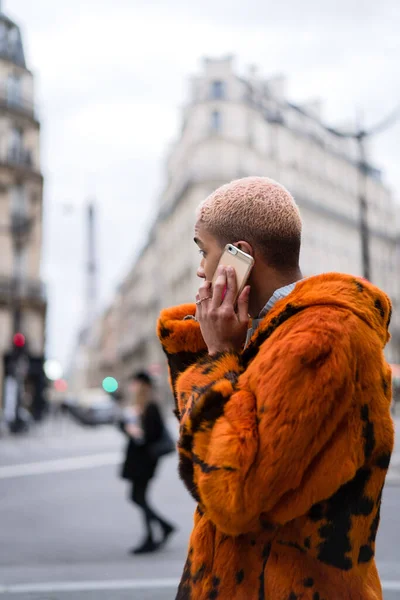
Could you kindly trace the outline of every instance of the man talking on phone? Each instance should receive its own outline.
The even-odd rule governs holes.
[[[379,600],[383,596],[374,558],[382,491],[393,445],[393,426],[390,414],[391,377],[382,351],[389,338],[391,306],[388,297],[368,281],[347,274],[329,273],[303,279],[299,268],[302,221],[294,199],[284,187],[268,178],[254,177],[237,180],[218,189],[198,207],[194,238],[202,256],[198,274],[203,280],[194,303],[162,310],[157,329],[169,362],[171,380],[180,426],[179,473],[197,504],[187,560],[176,600]],[[227,243],[254,259],[254,267],[238,299],[236,270],[220,263]]]

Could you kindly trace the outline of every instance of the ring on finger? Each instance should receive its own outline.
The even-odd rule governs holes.
[[[212,298],[211,296],[207,296],[203,298],[200,298],[200,299],[196,301],[196,305],[200,305],[203,302],[207,300]]]

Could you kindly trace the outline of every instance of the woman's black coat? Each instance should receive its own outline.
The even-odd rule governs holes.
[[[157,441],[161,438],[164,426],[160,411],[156,403],[151,402],[145,408],[140,420],[140,425],[143,430],[144,436],[143,442],[137,442],[130,437],[126,451],[126,456],[122,471],[122,477],[131,481],[135,479],[142,478],[149,479],[153,477],[157,464],[158,460],[151,457],[149,451],[149,445]],[[119,424],[123,430],[124,424]]]

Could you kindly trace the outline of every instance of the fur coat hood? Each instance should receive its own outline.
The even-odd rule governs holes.
[[[198,503],[188,556],[177,598],[181,600],[225,599],[234,600],[379,600],[382,594],[374,558],[382,489],[393,445],[393,424],[390,416],[391,372],[382,352],[388,340],[391,306],[387,296],[368,282],[348,275],[325,274],[300,281],[289,295],[274,306],[261,323],[243,352],[209,357],[197,321],[183,319],[196,311],[194,304],[163,310],[158,323],[158,334],[168,359],[177,415],[180,421],[179,473],[189,491]]]

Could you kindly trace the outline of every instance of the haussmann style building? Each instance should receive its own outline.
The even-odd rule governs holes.
[[[400,311],[399,208],[378,169],[367,160],[361,169],[356,140],[334,136],[322,119],[320,102],[299,106],[287,100],[284,77],[264,79],[252,68],[246,77],[237,74],[232,56],[221,59],[204,59],[202,71],[190,80],[189,99],[183,111],[181,131],[167,158],[167,183],[159,199],[158,214],[149,233],[148,240],[120,287],[114,301],[99,324],[108,334],[99,334],[94,348],[99,380],[110,372],[121,380],[121,386],[136,368],[149,367],[165,385],[167,375],[165,361],[155,335],[155,324],[161,307],[193,300],[199,284],[196,275],[199,257],[193,242],[194,213],[197,205],[217,187],[236,178],[252,175],[263,175],[277,180],[290,190],[299,205],[304,223],[301,265],[304,276],[330,271],[338,271],[363,276],[363,260],[360,221],[360,184],[365,187],[367,210],[366,215],[371,265],[370,279],[391,297],[394,307],[391,329],[392,338],[387,350],[388,362],[400,364]]]

